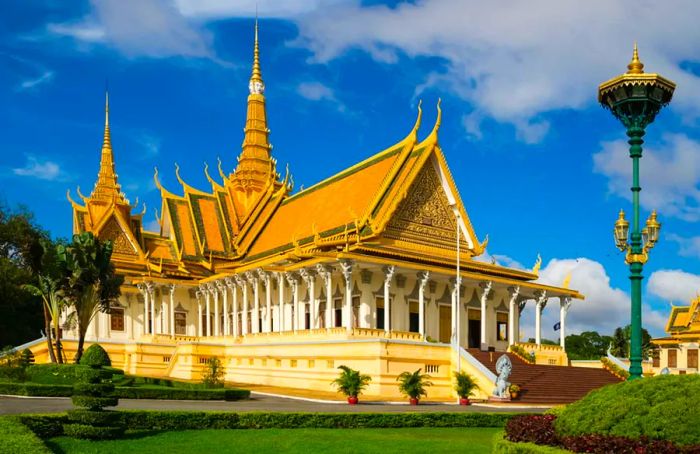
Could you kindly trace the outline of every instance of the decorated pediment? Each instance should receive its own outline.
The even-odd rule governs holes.
[[[100,240],[110,240],[113,244],[113,251],[116,253],[126,255],[136,256],[140,255],[136,245],[133,242],[129,235],[122,227],[114,215],[102,227],[97,235]]]
[[[386,237],[393,239],[419,243],[426,245],[454,249],[455,245],[457,224],[456,219],[436,168],[430,161],[425,164],[416,177],[407,193],[406,197],[401,201],[389,222],[384,233]],[[462,247],[466,250],[469,246],[462,239]]]

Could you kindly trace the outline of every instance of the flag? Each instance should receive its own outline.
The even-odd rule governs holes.
[[[553,330],[556,331],[561,329],[561,322],[558,322],[553,325]]]

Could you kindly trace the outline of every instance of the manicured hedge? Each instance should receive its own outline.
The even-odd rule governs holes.
[[[70,397],[74,391],[71,385],[55,385],[26,383],[0,383],[0,394],[7,395],[35,396],[56,397]]]
[[[114,397],[118,398],[141,399],[195,400],[220,400],[233,401],[250,398],[250,390],[221,388],[213,389],[192,389],[157,387],[115,387]],[[52,385],[28,383],[0,383],[0,394],[7,395],[61,397],[69,397],[73,395],[73,387],[68,385]]]
[[[213,389],[189,389],[158,387],[116,387],[114,392],[116,397],[120,398],[137,399],[160,399],[183,400],[221,400],[232,401],[244,399],[248,399],[250,395],[250,390],[221,388]]]
[[[693,445],[700,444],[700,407],[696,398],[700,395],[700,375],[665,375],[607,386],[592,392],[580,401],[568,405],[560,414],[555,423],[556,432],[562,436],[595,434],[637,438],[645,436],[654,439],[668,440],[681,445]]]
[[[75,438],[93,440],[107,440],[120,438],[124,433],[125,429],[122,427],[102,427],[85,424],[72,423],[64,425],[64,435]]]
[[[400,412],[394,413],[303,413],[247,412],[243,413],[227,412],[192,412],[124,411],[124,421],[129,429],[150,430],[226,429],[287,428],[391,428],[414,427],[503,427],[512,414],[500,413],[417,413]]]
[[[35,454],[52,453],[44,444],[41,439],[26,426],[21,421],[18,417],[10,416],[0,417],[0,453],[7,453]]]
[[[287,413],[253,412],[238,413],[233,412],[141,411],[108,412],[110,424],[115,423],[114,418],[119,417],[127,430],[174,430],[294,428],[392,428],[417,427],[503,427],[514,414],[502,413],[413,413],[406,412],[388,413]],[[20,416],[22,422],[43,439],[63,435],[63,424],[68,422],[67,415],[26,415]],[[83,419],[88,417],[78,413],[74,418]]]
[[[538,445],[533,443],[525,442],[513,442],[504,438],[504,433],[500,432],[494,437],[492,454],[555,454],[568,453],[572,452],[555,447]]]

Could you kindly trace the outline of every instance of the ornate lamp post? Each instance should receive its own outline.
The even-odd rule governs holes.
[[[675,83],[657,74],[643,73],[644,66],[639,59],[636,43],[627,72],[600,85],[598,91],[598,100],[604,108],[609,109],[615,117],[623,123],[627,130],[633,167],[633,208],[632,231],[629,236],[629,224],[621,210],[614,230],[616,245],[621,251],[626,251],[626,263],[630,266],[631,298],[630,380],[641,378],[642,374],[641,317],[641,286],[643,265],[648,259],[649,250],[656,244],[661,226],[654,210],[646,223],[646,227],[640,231],[639,196],[641,189],[639,179],[639,161],[642,156],[642,144],[646,126],[652,123],[659,111],[670,102],[675,88]]]

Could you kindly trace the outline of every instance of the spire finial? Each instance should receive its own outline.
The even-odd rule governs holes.
[[[109,122],[109,92],[107,86],[105,89],[105,122],[103,142],[103,149],[108,148],[111,150],[111,140]]]
[[[264,94],[264,83],[262,77],[260,66],[259,57],[258,25],[257,6],[256,7],[255,31],[254,48],[254,55],[251,78],[249,84],[249,90],[250,94]]]
[[[633,51],[633,56],[631,61],[628,66],[627,74],[639,74],[643,73],[644,64],[640,61],[638,53],[637,43],[635,41]]]

